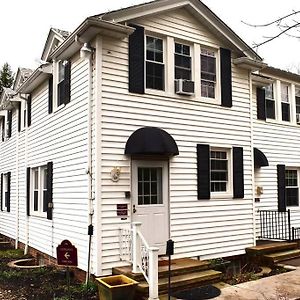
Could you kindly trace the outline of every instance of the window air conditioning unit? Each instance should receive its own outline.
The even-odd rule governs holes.
[[[296,116],[296,123],[300,125],[300,113],[297,113]]]
[[[175,90],[176,94],[187,95],[193,95],[194,93],[194,82],[190,80],[181,79],[177,79],[176,81],[175,79]]]

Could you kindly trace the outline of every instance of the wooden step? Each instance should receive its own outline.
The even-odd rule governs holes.
[[[219,281],[220,277],[222,273],[218,271],[212,270],[206,270],[199,272],[195,272],[171,277],[171,288],[174,292],[182,289],[186,289],[203,285],[214,282]],[[162,294],[167,292],[168,288],[168,278],[160,278],[158,283],[159,287],[159,293]],[[137,289],[137,293],[140,294],[147,295],[149,288],[147,281],[143,281],[138,284]]]
[[[247,254],[252,255],[264,255],[269,253],[273,253],[282,251],[289,250],[297,249],[297,243],[281,242],[272,242],[252,247],[250,247],[245,249]]]
[[[207,261],[203,261],[187,258],[177,259],[172,260],[171,267],[171,276],[176,276],[194,272],[198,272],[209,269],[210,263]],[[132,269],[130,265],[125,267],[121,267],[113,268],[112,272],[114,276],[115,275],[123,274],[137,281],[143,281],[145,280],[144,276],[140,273],[132,273]],[[168,261],[164,260],[165,261],[159,261],[159,265],[158,269],[159,273],[159,278],[163,278],[168,276]]]
[[[0,250],[14,249],[13,248],[13,247],[10,242],[0,241]]]
[[[300,250],[296,249],[294,249],[292,250],[284,251],[280,252],[272,253],[264,255],[263,257],[265,260],[267,262],[271,264],[275,264],[282,261],[293,258],[300,257]]]

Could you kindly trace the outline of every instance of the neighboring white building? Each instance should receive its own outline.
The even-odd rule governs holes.
[[[255,222],[257,207],[254,202],[258,186],[264,188],[259,208],[277,209],[277,182],[276,165],[283,164],[292,169],[300,167],[299,157],[291,155],[291,150],[298,150],[296,116],[300,105],[292,104],[297,94],[294,88],[300,81],[298,76],[267,68],[259,56],[202,3],[197,0],[160,0],[88,18],[72,33],[51,28],[42,55],[43,64],[26,78],[18,71],[13,90],[7,90],[2,95],[0,110],[2,137],[0,144],[1,202],[0,233],[40,252],[56,258],[56,247],[62,240],[69,239],[78,249],[79,268],[87,272],[90,258],[91,273],[98,275],[110,274],[113,267],[124,264],[120,259],[119,228],[130,228],[133,222],[142,222],[141,232],[151,246],[158,246],[160,255],[164,253],[166,241],[171,237],[175,243],[175,257],[198,257],[204,259],[245,254],[245,248],[254,245],[259,224]],[[256,87],[264,87],[272,81],[267,76],[288,84],[291,122],[261,121],[256,118]],[[269,162],[269,167],[254,169],[254,147],[263,152]],[[279,121],[282,110],[278,99],[276,111]],[[288,149],[292,140],[295,148]]]

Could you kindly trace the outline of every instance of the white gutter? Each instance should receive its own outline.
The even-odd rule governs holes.
[[[16,132],[16,163],[15,167],[16,177],[16,225],[15,242],[15,249],[18,249],[19,235],[19,162],[19,132]],[[21,112],[19,109],[18,114],[22,113]]]
[[[29,217],[27,214],[27,204],[26,204],[25,213],[26,224],[25,227],[25,241],[24,254],[27,255],[28,253],[29,235]],[[27,182],[27,176],[28,158],[28,126],[27,121],[26,119],[25,134],[25,163],[26,177],[25,182]],[[26,198],[27,196],[27,184],[26,186]],[[27,203],[27,198],[25,202],[25,203]],[[26,103],[26,108],[27,106],[27,101]]]

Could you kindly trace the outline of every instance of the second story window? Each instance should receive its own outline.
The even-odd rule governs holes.
[[[274,88],[274,84],[270,84],[265,88],[266,106],[266,118],[271,119],[275,119],[275,105]]]
[[[190,80],[192,79],[191,70],[191,61],[190,46],[178,43],[175,43],[175,79],[183,79]]]
[[[286,84],[281,84],[281,101],[282,119],[284,121],[290,121],[290,111],[289,94],[289,86]]]
[[[44,214],[47,210],[47,169],[46,165],[41,167],[33,168],[32,171],[32,196],[33,202],[31,207],[33,207],[33,213],[39,214],[40,215]]]
[[[201,49],[201,96],[206,98],[210,98],[214,99],[216,96],[216,55],[214,51],[206,49]]]
[[[164,77],[165,77],[164,73],[165,73],[164,61],[163,44],[163,40],[155,37],[146,36],[146,88],[160,90],[165,90],[165,81]]]

